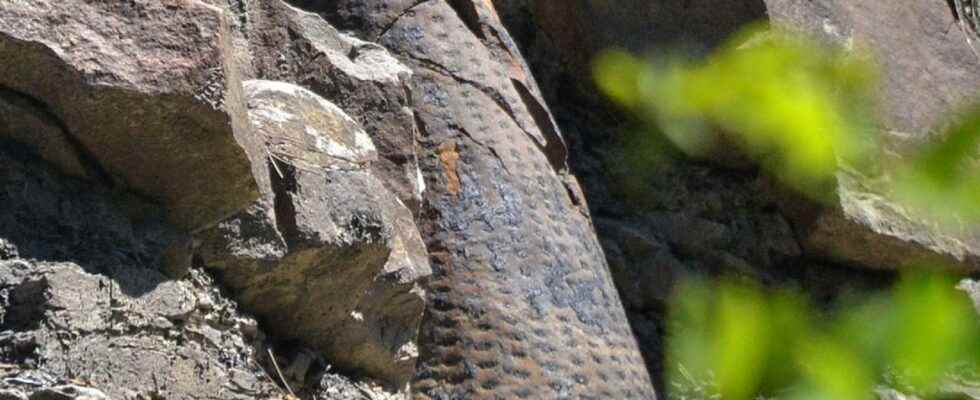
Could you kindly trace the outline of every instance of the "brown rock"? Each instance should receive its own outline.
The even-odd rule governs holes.
[[[381,46],[340,32],[318,15],[295,8],[279,0],[254,4],[248,14],[250,22],[250,52],[255,76],[263,79],[290,82],[308,89],[340,107],[361,125],[375,143],[380,157],[370,166],[374,174],[414,212],[418,211],[424,184],[419,172],[415,140],[417,132],[405,85],[412,71]]]
[[[257,176],[264,196],[253,205],[200,235],[201,245],[199,251],[205,264],[218,272],[224,285],[230,288],[241,303],[259,317],[268,331],[282,338],[299,340],[320,351],[331,364],[347,370],[360,371],[399,388],[413,375],[416,355],[405,350],[413,348],[423,307],[423,292],[417,283],[430,273],[426,252],[409,210],[370,171],[370,163],[378,158],[375,146],[358,124],[337,107],[306,89],[283,82],[255,80],[245,82],[250,115],[261,148],[249,149],[255,164],[265,168],[264,176]]]
[[[53,0],[49,1],[6,1],[0,11],[0,85],[32,98],[34,102],[44,105],[62,124],[79,152],[92,159],[109,179],[168,207],[170,221],[184,229],[191,230],[207,226],[247,205],[258,196],[250,174],[248,160],[236,140],[247,128],[239,95],[240,85],[228,54],[228,30],[222,9],[197,1],[90,2]]]
[[[412,386],[417,398],[550,398],[567,397],[654,398],[653,389],[588,217],[569,194],[578,192],[574,180],[562,178],[567,172],[563,140],[519,52],[488,1],[454,1],[399,2],[371,1],[340,1],[322,12],[341,28],[354,27],[367,38],[378,41],[414,70],[409,89],[420,134],[420,165],[426,183],[423,232],[433,261],[434,275],[420,341],[419,371]]]

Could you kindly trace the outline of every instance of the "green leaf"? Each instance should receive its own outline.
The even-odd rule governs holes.
[[[725,282],[720,288],[719,297],[715,313],[717,333],[711,348],[715,359],[714,370],[717,376],[719,388],[724,399],[739,400],[753,398],[760,384],[770,345],[768,313],[764,297],[757,289]]]

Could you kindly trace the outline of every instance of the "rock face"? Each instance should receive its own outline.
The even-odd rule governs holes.
[[[39,159],[27,155],[23,145],[0,144],[0,202],[5,210],[0,219],[0,365],[0,399],[137,399],[160,398],[201,399],[281,399],[286,391],[276,385],[281,381],[270,364],[268,339],[254,318],[244,315],[239,308],[203,270],[191,269],[179,281],[165,275],[155,268],[168,244],[179,234],[165,223],[162,210],[154,218],[153,205],[144,205],[139,219],[130,217],[139,200],[77,178],[63,176]],[[309,350],[284,348],[277,358],[290,385],[307,399],[394,398],[377,388],[325,371],[328,362],[319,354]]]
[[[654,394],[587,215],[577,184],[566,172],[564,143],[524,62],[487,1],[388,2],[382,1],[342,1],[326,6],[320,3],[306,4],[340,27],[353,28],[363,37],[378,41],[414,70],[409,89],[422,145],[419,162],[426,181],[423,227],[434,270],[427,313],[422,328],[419,371],[413,387],[419,398],[570,397],[653,398]]]
[[[417,133],[405,84],[412,71],[380,46],[340,32],[318,15],[295,8],[277,0],[252,3],[243,11],[240,18],[247,21],[243,28],[249,32],[247,57],[251,60],[250,68],[245,75],[255,78],[288,82],[299,85],[329,100],[344,110],[362,126],[374,142],[380,157],[370,166],[376,175],[414,212],[418,211],[424,184],[418,168],[416,137]]]
[[[73,351],[94,350],[92,365],[81,371],[52,366],[51,356],[35,357],[44,385],[19,387],[21,395],[61,389],[79,372],[116,362],[104,375],[126,367],[127,379],[85,381],[114,399],[148,387],[147,395],[184,398],[268,398],[283,393],[275,384],[289,381],[303,398],[327,399],[387,396],[372,387],[326,372],[332,366],[351,375],[379,379],[390,387],[401,387],[413,374],[418,351],[416,339],[425,298],[420,283],[430,273],[426,249],[413,219],[423,188],[415,154],[415,126],[402,80],[412,72],[379,46],[339,33],[319,17],[274,0],[227,5],[220,1],[101,3],[0,1],[0,57],[15,61],[0,64],[0,142],[5,146],[0,226],[0,255],[26,265],[4,277],[12,289],[27,281],[40,300],[54,295],[29,316],[31,326],[10,326],[7,333],[31,335],[47,309],[97,307],[100,293],[121,290],[117,304],[146,302],[155,287],[206,279],[197,267],[206,268],[243,308],[255,314],[286,354],[278,358],[287,376],[273,379],[262,368],[272,367],[252,321],[242,332],[212,319],[239,315],[224,308],[197,312],[193,304],[203,291],[217,290],[210,280],[184,292],[162,291],[159,296],[190,308],[172,317],[165,308],[140,309],[123,321],[115,311],[91,328],[91,342],[59,342]],[[369,127],[372,136],[342,110],[309,90],[284,82],[250,81],[245,98],[241,77],[280,77],[335,96]],[[65,300],[70,284],[48,289],[30,282],[56,278],[61,282],[98,283],[96,297]],[[147,383],[158,367],[184,368],[159,357],[186,360],[200,375],[173,375],[172,381]],[[38,183],[61,188],[62,174],[86,180],[41,196],[34,191]],[[207,328],[222,339],[197,345],[197,330]],[[75,313],[48,336],[75,332]],[[113,345],[141,347],[154,354],[116,354]],[[39,178],[22,171],[57,169]],[[166,385],[171,391],[153,395],[154,385]],[[25,161],[12,156],[21,153],[38,155]],[[251,375],[240,377],[236,369],[245,365]],[[113,289],[111,280],[133,280]],[[154,343],[143,343],[151,327]],[[104,265],[106,256],[124,259]],[[239,365],[214,359],[229,356]],[[55,341],[43,339],[39,345],[54,346]],[[226,389],[228,379],[241,387]]]
[[[4,146],[0,163],[0,204],[5,205],[0,227],[0,293],[3,300],[0,310],[0,362],[7,366],[0,375],[0,387],[23,393],[65,390],[58,385],[76,384],[103,392],[107,398],[132,399],[138,395],[201,399],[245,399],[277,394],[278,389],[265,375],[256,359],[254,320],[240,316],[232,303],[222,297],[206,276],[196,271],[187,280],[173,281],[151,268],[172,234],[160,220],[133,221],[124,214],[111,192],[85,182],[59,176],[30,157],[14,156],[17,150]]]
[[[664,161],[652,174],[636,174],[627,163],[632,138],[617,134],[626,124],[591,88],[591,57],[610,45],[645,53],[676,44],[697,55],[709,50],[742,24],[766,17],[845,45],[861,42],[876,50],[886,70],[884,130],[915,140],[945,112],[980,92],[980,62],[942,0],[919,1],[905,8],[854,0],[649,1],[437,0],[141,0],[122,2],[0,0],[0,232],[0,398],[232,398],[345,399],[404,397],[381,390],[411,387],[415,398],[656,398],[648,371],[659,375],[665,302],[675,280],[690,274],[738,273],[770,282],[796,282],[819,298],[833,296],[846,283],[861,287],[888,282],[888,275],[840,266],[889,269],[906,257],[941,255],[971,267],[978,248],[969,233],[935,231],[882,198],[858,191],[855,177],[841,175],[840,208],[792,204],[760,172],[676,159]],[[976,282],[964,281],[963,289],[975,293]]]
[[[32,367],[52,378],[41,386],[54,391],[88,369],[107,368],[74,390],[94,387],[111,397],[132,397],[131,388],[171,387],[165,397],[201,398],[274,395],[274,385],[292,383],[302,397],[332,398],[344,384],[324,373],[328,365],[349,374],[380,379],[390,387],[401,387],[411,378],[420,397],[586,397],[653,398],[653,391],[591,225],[582,192],[567,170],[565,144],[531,74],[488,1],[295,3],[306,11],[277,0],[98,3],[0,1],[0,58],[15,60],[0,66],[0,138],[17,150],[37,154],[24,168],[50,168],[86,181],[96,207],[75,208],[67,191],[54,191],[43,204],[45,213],[66,226],[43,227],[24,199],[0,219],[4,257],[17,260],[4,281],[16,303],[7,308],[13,334],[49,335],[47,320],[60,321],[56,331],[79,331],[63,352],[98,351],[98,355],[76,367],[52,350],[31,353]],[[201,271],[209,271],[232,299],[254,315],[285,355],[264,357],[252,324],[215,322],[214,302],[200,299],[213,285]],[[166,365],[178,373],[204,360],[196,375],[174,374],[173,382],[151,382],[166,358],[183,360]],[[106,314],[74,312],[104,301],[97,293],[114,292]],[[239,369],[248,369],[240,385],[222,392]],[[222,346],[228,347],[234,362],[213,359]],[[258,378],[276,360],[276,379]],[[90,298],[71,296],[92,286],[97,294]],[[116,368],[128,368],[124,379],[109,380]],[[438,273],[424,291],[432,260]],[[197,331],[218,330],[219,341]],[[3,186],[14,194],[20,180]],[[101,263],[108,254],[123,261]],[[134,305],[123,313],[113,304]]]
[[[426,250],[409,211],[371,172],[369,164],[377,159],[377,152],[369,136],[345,112],[308,90],[282,82],[255,80],[244,83],[250,119],[262,148],[249,150],[255,164],[263,164],[263,174],[256,177],[264,197],[203,235],[199,254],[204,265],[217,270],[221,280],[249,310],[257,314],[270,332],[284,339],[299,340],[317,349],[339,367],[369,374],[401,387],[413,374],[417,354],[415,339],[425,300],[419,280],[430,274]]]
[[[664,302],[672,282],[689,274],[734,274],[802,288],[818,299],[825,299],[845,286],[878,286],[889,280],[889,274],[871,270],[892,270],[910,259],[938,257],[959,268],[975,266],[970,232],[937,232],[928,221],[912,219],[885,196],[859,191],[854,176],[841,174],[841,207],[814,207],[797,198],[789,200],[755,171],[680,159],[662,159],[647,173],[638,168],[630,148],[656,146],[632,134],[627,120],[595,95],[590,83],[590,57],[603,47],[618,47],[660,58],[666,49],[697,55],[714,46],[745,23],[768,18],[777,25],[805,31],[844,45],[854,44],[872,48],[885,68],[886,131],[920,132],[977,94],[976,58],[944,1],[909,2],[908,7],[857,1],[761,1],[621,2],[494,0],[495,5],[526,56],[570,145],[570,165],[583,183],[600,238],[633,326],[654,376],[660,376]]]
[[[247,129],[240,97],[240,84],[228,50],[229,31],[222,10],[200,2],[148,1],[121,3],[5,0],[0,10],[0,58],[13,61],[0,64],[0,87],[26,97],[58,120],[75,152],[92,161],[96,171],[70,170],[74,175],[95,174],[167,206],[169,220],[182,229],[192,230],[212,224],[248,204],[258,196],[250,174],[248,161],[235,138]],[[44,158],[56,159],[62,145],[44,144],[45,137],[38,135],[32,147],[52,152]],[[14,138],[24,139],[24,134],[14,134]]]
[[[980,40],[971,29],[961,24],[952,3],[939,0],[912,2],[902,7],[870,2],[842,0],[806,1],[784,0],[766,0],[773,23],[788,29],[799,30],[834,44],[870,50],[882,69],[882,137],[890,164],[901,164],[903,154],[922,146],[933,133],[934,128],[948,122],[949,115],[968,105],[980,91]],[[900,266],[904,259],[940,256],[956,269],[980,270],[980,233],[968,227],[941,227],[900,207],[885,194],[869,190],[864,183],[871,178],[841,172],[839,179],[840,208],[806,212],[791,212],[803,246],[810,253],[862,266],[891,269]]]

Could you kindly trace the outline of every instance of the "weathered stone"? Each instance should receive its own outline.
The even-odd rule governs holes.
[[[338,28],[343,30],[356,32],[362,37],[374,40],[380,37],[401,16],[405,14],[414,6],[421,2],[417,0],[398,0],[378,1],[340,0],[329,2],[325,2],[318,0],[289,0],[289,2],[303,9],[316,12],[326,16],[328,20]]]
[[[376,0],[310,4],[339,27],[353,29],[386,47],[414,70],[409,88],[420,134],[420,166],[426,181],[422,225],[435,270],[420,345],[420,370],[413,385],[417,398],[572,397],[654,398],[653,389],[583,204],[575,180],[568,179],[564,143],[519,52],[487,1],[451,1],[393,2]]]
[[[275,394],[277,389],[268,381],[256,360],[253,345],[239,330],[235,308],[200,272],[192,273],[188,280],[170,281],[154,268],[173,233],[145,212],[143,221],[131,221],[113,193],[95,184],[55,174],[44,162],[25,154],[13,154],[0,150],[0,202],[5,210],[0,217],[0,237],[16,250],[0,258],[0,362],[6,366],[0,373],[0,387],[19,389],[31,398],[85,398],[90,390],[98,390],[113,398],[132,398],[133,392],[149,396],[155,390],[164,398],[211,399],[242,399]],[[206,311],[195,305],[205,296],[213,306]],[[73,397],[55,397],[60,393]]]
[[[267,356],[266,337],[253,318],[243,316],[211,278],[199,269],[190,269],[180,281],[167,278],[154,268],[171,229],[152,220],[151,213],[138,213],[144,220],[131,220],[117,195],[88,181],[63,176],[51,170],[50,165],[23,152],[11,153],[0,147],[0,201],[5,211],[0,216],[0,242],[5,249],[0,255],[0,373],[0,399],[91,399],[103,394],[108,398],[123,399],[179,398],[184,399],[286,399]],[[315,382],[289,381],[292,387],[305,398],[323,399],[398,398],[375,387],[336,376],[322,359],[308,368],[308,374],[318,377]],[[292,365],[289,355],[278,357],[283,365]],[[298,354],[309,354],[309,350],[297,349]]]
[[[161,264],[161,253],[180,235],[162,223],[162,211],[155,207],[144,205],[131,196],[109,190],[99,185],[64,177],[38,165],[40,161],[18,146],[0,143],[0,202],[4,211],[0,214],[0,242],[6,242],[6,258],[19,257],[52,261],[70,261],[98,268],[124,263],[154,268]],[[128,218],[126,209],[140,209],[141,220],[135,223]]]
[[[882,141],[885,146],[882,175],[890,174],[889,166],[901,165],[910,152],[925,145],[936,128],[948,122],[951,115],[971,102],[980,91],[980,55],[976,47],[979,40],[960,26],[950,5],[941,0],[911,2],[906,7],[894,7],[886,3],[844,0],[799,1],[795,0],[766,0],[774,25],[793,31],[800,31],[823,40],[848,48],[871,52],[882,69],[883,84],[880,94],[884,119],[881,123]],[[843,169],[838,175],[838,206],[825,208],[794,204],[786,208],[807,253],[859,266],[894,269],[919,259],[937,259],[953,270],[980,270],[980,232],[968,226],[958,227],[946,226],[903,207],[884,191],[874,190],[868,181],[888,178],[862,176]]]
[[[868,190],[860,183],[864,178],[841,171],[838,175],[837,207],[827,207],[792,195],[782,202],[782,210],[793,222],[795,231],[805,252],[809,254],[860,267],[890,270],[908,266],[917,262],[954,271],[970,270],[980,267],[980,243],[977,239],[977,233],[965,230],[958,232],[916,215],[885,195]]]
[[[403,348],[413,346],[422,312],[423,294],[417,283],[430,273],[426,252],[409,210],[370,173],[370,163],[378,158],[376,150],[367,134],[340,109],[308,90],[283,82],[255,80],[245,82],[250,117],[261,148],[249,149],[253,162],[264,166],[265,172],[257,178],[264,196],[246,210],[220,223],[216,228],[202,234],[199,252],[208,267],[217,270],[222,282],[233,291],[243,305],[259,316],[268,331],[283,338],[300,340],[322,352],[331,365],[362,372],[400,387],[414,371],[415,357],[403,355]]]
[[[191,230],[207,226],[247,205],[257,197],[256,187],[249,173],[249,163],[235,137],[242,138],[247,128],[240,96],[240,84],[228,53],[228,29],[222,9],[197,1],[161,1],[109,2],[3,0],[0,15],[0,86],[17,92],[44,106],[67,132],[79,153],[95,162],[110,180],[166,206],[170,220],[182,229]],[[30,144],[42,148],[43,135]]]
[[[318,15],[295,8],[279,0],[253,3],[247,11],[252,77],[293,83],[308,89],[340,107],[361,125],[377,146],[379,157],[371,166],[373,173],[414,212],[418,211],[424,185],[418,169],[415,140],[417,133],[405,84],[412,71],[386,51],[382,46],[339,32]]]

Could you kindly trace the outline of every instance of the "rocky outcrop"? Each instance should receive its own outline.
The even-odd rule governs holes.
[[[257,315],[271,333],[283,339],[299,340],[318,350],[336,366],[383,379],[399,388],[412,376],[417,355],[415,339],[424,303],[424,292],[419,281],[430,274],[426,250],[409,211],[372,173],[369,165],[377,159],[377,151],[367,133],[339,108],[306,89],[283,82],[255,80],[244,83],[250,119],[261,148],[249,149],[254,162],[265,170],[257,177],[263,196],[259,201],[200,236],[199,256],[206,267],[216,270],[221,281],[245,307]]]
[[[72,169],[74,175],[94,174],[166,206],[169,220],[183,230],[203,228],[240,209],[257,197],[256,187],[249,172],[249,163],[235,138],[243,139],[247,128],[234,59],[228,56],[229,34],[223,10],[197,1],[177,2],[139,1],[126,3],[93,3],[54,1],[5,1],[0,9],[0,59],[8,60],[0,65],[0,88],[16,93],[43,107],[41,111],[59,120],[66,141],[80,157],[90,160],[93,171]],[[45,158],[58,159],[64,145],[45,144],[46,136],[37,135],[27,139],[23,133],[5,136],[28,141],[35,149],[45,150]]]
[[[25,394],[64,390],[59,385],[78,385],[103,392],[107,398],[123,399],[154,396],[202,399],[234,398],[239,399],[276,395],[278,389],[261,370],[254,344],[259,338],[254,320],[239,315],[232,303],[222,297],[204,275],[196,271],[187,280],[172,281],[153,268],[171,233],[163,222],[148,215],[141,222],[129,219],[112,191],[53,172],[28,156],[13,156],[17,150],[5,146],[0,159],[0,203],[5,206],[0,222],[0,241],[5,244],[0,252],[0,316],[0,360],[5,366],[0,376],[1,387]]]
[[[148,399],[152,398],[223,399],[285,398],[287,390],[279,386],[283,380],[307,399],[393,398],[376,387],[328,372],[329,362],[320,353],[294,346],[273,349],[256,320],[246,315],[203,270],[192,269],[176,280],[155,269],[175,230],[166,225],[163,215],[144,210],[137,219],[129,217],[138,200],[97,185],[55,172],[41,160],[25,154],[23,145],[1,144],[0,149],[0,202],[4,209],[0,225],[0,399]],[[280,377],[269,355],[275,354],[284,376]]]
[[[288,354],[280,358],[286,376],[272,379],[260,368],[271,366],[259,343],[239,338],[252,335],[221,326],[217,335],[247,344],[209,343],[250,368],[251,381],[239,397],[268,397],[280,391],[275,384],[290,382],[308,398],[358,398],[378,391],[324,371],[332,366],[353,376],[370,376],[399,389],[412,376],[418,351],[416,339],[425,297],[420,282],[430,273],[426,250],[413,219],[423,188],[416,161],[414,121],[401,80],[412,72],[378,46],[339,33],[319,17],[271,0],[233,7],[215,1],[97,4],[65,2],[0,3],[0,56],[17,62],[0,64],[0,139],[7,150],[0,159],[23,168],[5,169],[1,193],[0,242],[4,258],[22,259],[31,283],[80,267],[82,275],[64,278],[82,285],[97,281],[103,293],[112,279],[130,279],[117,302],[147,302],[152,287],[205,279],[196,266],[206,268],[244,309],[254,314]],[[153,308],[137,312],[167,342],[144,344],[144,326],[113,314],[93,332],[114,332],[92,337],[93,363],[120,357],[111,349],[132,337],[154,355],[125,355],[147,365],[117,361],[133,379],[91,381],[111,397],[146,385],[161,357],[187,359],[200,375],[173,375],[171,382],[154,382],[173,389],[161,396],[184,398],[229,398],[239,392],[223,392],[235,365],[210,361],[214,354],[183,353],[197,329],[228,310],[195,312],[195,296],[215,286],[210,282],[187,293],[162,292],[164,299],[192,304],[166,326],[169,310]],[[283,82],[250,81],[247,100],[239,77],[272,76],[306,84],[354,105],[380,146],[342,110],[309,90]],[[39,181],[60,188],[63,173],[87,181],[70,183],[73,189],[38,195],[34,177],[23,178],[22,169],[46,168],[56,168]],[[74,378],[70,369],[43,369],[44,383],[22,394],[51,389]],[[40,299],[71,289],[38,287]],[[13,164],[18,152],[41,157]],[[83,309],[103,300],[75,298]],[[57,299],[30,319],[62,306]],[[11,273],[9,287],[19,287],[21,276]],[[72,331],[76,314],[71,314],[62,328]],[[32,327],[15,326],[8,332],[19,334]],[[288,68],[279,45],[290,50]],[[126,259],[104,264],[107,255]],[[61,342],[73,350],[85,343]]]
[[[777,24],[798,26],[839,43],[866,42],[886,55],[888,132],[920,132],[946,110],[977,92],[976,63],[943,25],[954,22],[939,0],[918,3],[909,10],[849,0],[555,2],[539,0],[218,0],[101,2],[0,0],[0,60],[0,94],[0,381],[0,398],[285,398],[396,398],[368,381],[403,390],[410,381],[416,398],[655,398],[648,371],[659,373],[665,302],[674,281],[686,275],[734,273],[772,282],[797,282],[818,297],[835,295],[843,284],[876,285],[889,276],[827,265],[890,268],[906,257],[944,253],[968,260],[974,252],[971,242],[933,232],[927,222],[909,220],[887,200],[851,191],[843,174],[840,208],[792,205],[759,171],[667,158],[649,175],[630,168],[632,139],[615,133],[627,125],[590,87],[591,57],[611,45],[642,52],[679,44],[695,54],[704,53],[744,23],[770,15]]]

